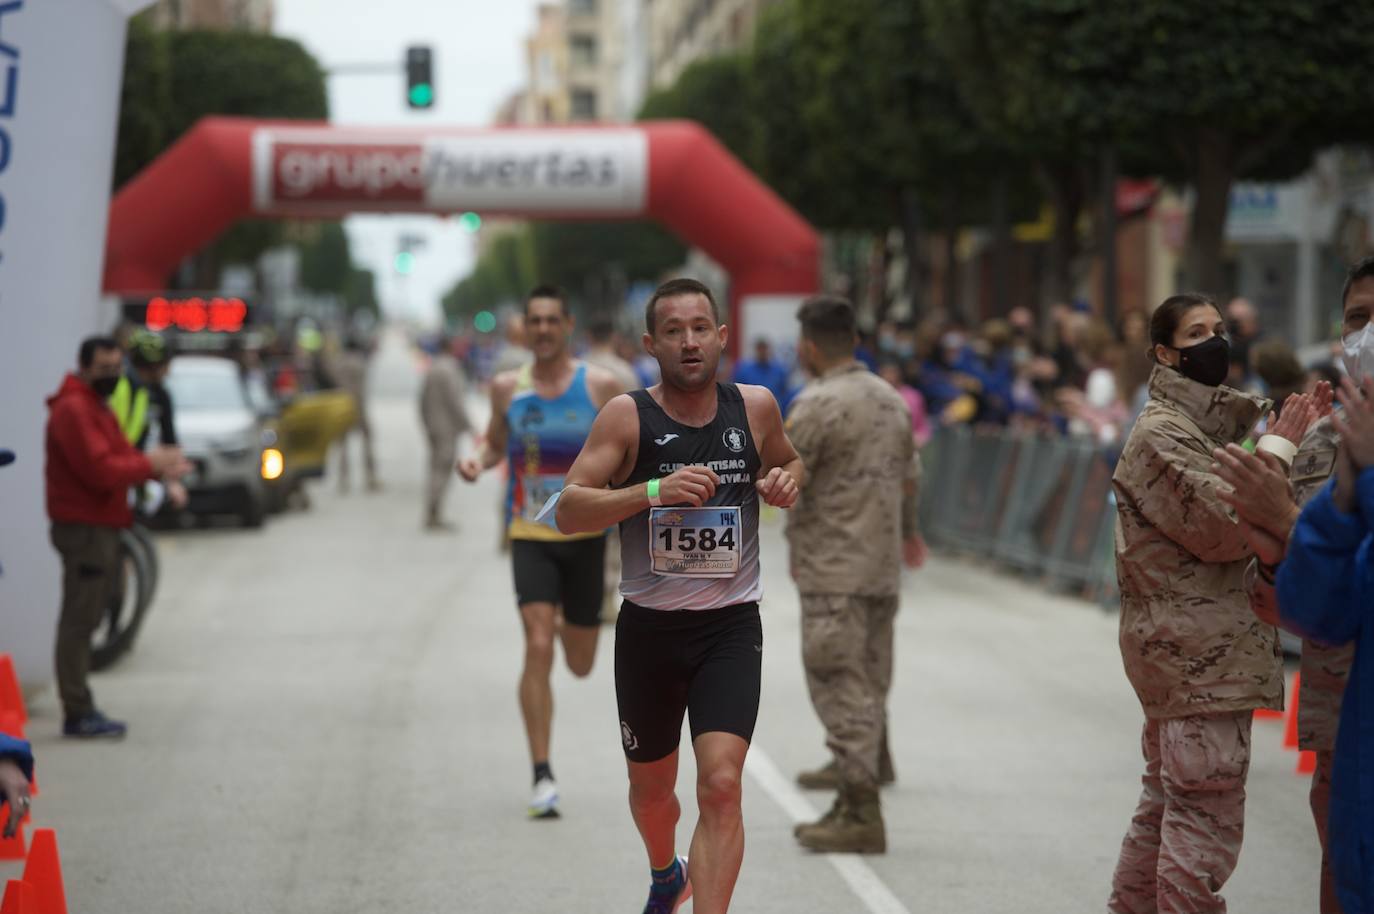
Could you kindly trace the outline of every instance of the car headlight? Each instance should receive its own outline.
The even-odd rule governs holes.
[[[280,478],[284,472],[284,458],[281,451],[273,447],[269,447],[262,450],[261,465],[261,475],[264,480],[272,481]]]

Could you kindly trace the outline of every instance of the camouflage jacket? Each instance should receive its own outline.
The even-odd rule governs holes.
[[[899,393],[856,361],[835,368],[808,384],[791,405],[786,429],[807,470],[800,499],[789,513],[787,531],[793,573],[801,593],[878,595],[897,594],[900,578],[902,537],[915,533],[916,484],[919,479],[919,457],[916,452],[909,410]]]
[[[1334,750],[1342,696],[1353,661],[1354,645],[1330,647],[1304,639],[1302,650],[1300,688],[1298,702],[1298,736],[1301,749]],[[1290,476],[1298,506],[1305,506],[1322,488],[1334,472],[1338,437],[1329,417],[1317,423],[1308,433],[1294,458]],[[1256,614],[1271,619],[1278,617],[1274,584],[1259,574],[1251,577],[1251,600]]]
[[[1147,716],[1163,718],[1282,707],[1283,680],[1277,628],[1260,621],[1251,610],[1245,575],[1251,554],[1229,507],[1216,496],[1220,481],[1211,470],[1213,448],[1244,439],[1268,410],[1269,401],[1226,387],[1208,388],[1163,365],[1155,367],[1149,382],[1150,399],[1130,435],[1113,478],[1118,510],[1115,536],[1117,568],[1121,596],[1120,643],[1125,670]]]

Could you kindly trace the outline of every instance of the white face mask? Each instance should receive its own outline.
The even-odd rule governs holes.
[[[1343,363],[1350,376],[1357,381],[1365,377],[1374,377],[1374,321],[1363,328],[1344,337],[1342,341],[1343,349]]]

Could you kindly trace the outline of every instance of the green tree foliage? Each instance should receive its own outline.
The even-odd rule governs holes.
[[[336,220],[316,223],[297,223],[289,233],[288,241],[296,243],[300,251],[299,283],[302,288],[317,293],[337,296],[347,312],[366,311],[375,314],[379,313],[374,272],[354,265],[348,235],[342,223]]]
[[[116,159],[116,185],[135,175],[202,117],[215,114],[275,118],[324,119],[329,114],[323,74],[317,62],[297,41],[247,31],[157,31],[146,15],[132,19],[127,36]]]
[[[1367,139],[1367,90],[1358,62],[1374,53],[1374,7],[1327,0],[1219,0],[1207,4],[1182,0],[921,0],[964,97],[985,123],[1035,162],[1058,211],[1057,225],[1070,234],[1088,194],[1086,183],[1095,157],[1110,149],[1130,172],[1170,177],[1190,185],[1196,194],[1188,245],[1188,283],[1222,293],[1222,242],[1231,185],[1236,180],[1289,178],[1307,168],[1315,151],[1337,142]]]
[[[1113,32],[1121,24],[1093,14],[1091,0],[921,0],[944,65],[954,74],[958,91],[987,131],[1028,163],[1054,213],[1055,233],[1049,249],[1048,295],[1055,300],[1068,300],[1074,291],[1074,267],[1082,245],[1079,235],[1080,216],[1096,195],[1100,156],[1128,144],[1144,128],[1138,113],[1126,105],[1120,86],[1132,64],[1127,42]]]
[[[308,239],[300,248],[300,284],[303,288],[320,293],[343,294],[353,280],[351,273],[353,267],[348,236],[340,222],[324,222],[314,227]]]
[[[459,281],[443,300],[445,311],[452,315],[467,315],[522,301],[529,289],[538,283],[551,283],[564,289],[575,309],[584,313],[602,313],[617,302],[610,301],[615,292],[636,281],[657,281],[664,272],[683,261],[686,251],[684,245],[655,224],[640,222],[610,222],[606,223],[538,223],[507,230],[490,244],[470,275]]]
[[[688,66],[672,86],[652,92],[645,100],[638,115],[638,120],[687,119],[695,121],[707,128],[727,149],[748,165],[754,165],[756,138],[755,112],[747,102],[750,96],[751,62],[746,55],[732,54],[698,60]]]
[[[124,77],[122,81],[114,178],[116,188],[136,174],[167,146],[168,138],[168,113],[171,107],[172,66],[166,33],[155,29],[145,14],[130,19],[126,40]]]
[[[597,224],[541,223],[531,226],[531,240],[535,269],[540,279],[564,287],[574,301],[589,311],[603,311],[609,303],[598,299],[619,282],[655,281],[667,270],[682,263],[686,255],[685,245],[656,224],[645,222],[610,222]]]
[[[1199,5],[1180,0],[1151,0],[1141,3],[1114,0],[1090,6],[1090,14],[1108,17],[1124,29],[1136,64],[1123,87],[1123,106],[1139,112],[1163,150],[1176,157],[1196,194],[1189,234],[1187,269],[1189,282],[1204,289],[1223,291],[1223,236],[1232,183],[1239,178],[1274,179],[1291,177],[1309,167],[1314,152],[1337,143],[1370,140],[1367,61],[1374,59],[1374,5],[1324,0],[1221,0]]]
[[[342,294],[345,307],[349,313],[364,312],[379,315],[380,311],[376,289],[376,280],[373,271],[357,267],[350,267]]]
[[[471,273],[456,284],[442,299],[442,305],[446,314],[453,316],[470,316],[482,310],[494,310],[502,306],[518,303],[536,282],[531,236],[527,227],[520,226],[501,231],[482,255]]]
[[[999,176],[1017,174],[1015,150],[974,117],[949,68],[936,52],[931,26],[920,2],[785,0],[768,9],[760,23],[751,63],[751,103],[756,127],[755,160],[763,176],[806,217],[823,228],[883,232],[894,227],[902,229],[909,264],[908,289],[915,293],[920,259],[917,237],[928,227],[938,227],[951,239],[960,226],[988,221],[993,215],[1034,211],[1022,184],[997,180]]]
[[[311,54],[295,40],[245,31],[198,30],[168,33],[173,71],[169,133],[173,137],[179,136],[203,116],[214,114],[297,119],[323,119],[328,117],[327,95],[322,70]]]
[[[156,31],[146,16],[132,19],[127,37],[115,174],[117,187],[137,174],[204,115],[235,115],[268,118],[325,119],[329,113],[323,74],[317,62],[297,41],[247,31]],[[265,250],[283,242],[286,232],[280,221],[248,220],[233,226],[197,258],[195,285],[213,284],[223,263],[251,262]]]

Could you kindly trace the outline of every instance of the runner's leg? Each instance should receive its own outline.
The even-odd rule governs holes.
[[[699,819],[690,847],[690,870],[696,914],[724,914],[727,910],[742,863],[744,848],[744,832],[741,807],[741,783],[743,766],[749,744],[736,734],[706,731],[693,740],[698,769],[697,792]]]
[[[524,719],[532,763],[544,762],[549,759],[551,724],[553,713],[553,698],[550,679],[552,666],[555,620],[555,607],[551,602],[524,603],[520,608],[525,638],[524,663],[519,685],[519,695],[522,714]]]
[[[680,817],[680,805],[675,793],[679,753],[675,749],[670,755],[657,761],[642,763],[627,761],[629,780],[629,803],[634,821],[644,843],[651,868],[662,869],[672,864],[675,851],[676,826]]]
[[[595,659],[601,624],[600,620],[603,589],[605,538],[599,537],[559,544],[555,551],[561,583],[561,601],[563,620],[559,633],[563,645],[565,661],[570,671],[579,678],[589,675]]]

